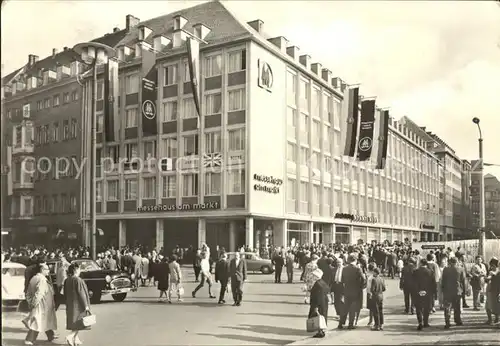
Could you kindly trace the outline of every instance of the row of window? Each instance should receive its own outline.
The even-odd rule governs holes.
[[[61,94],[57,94],[51,97],[46,98],[42,100],[37,100],[37,110],[41,110],[46,109],[53,107],[58,107],[62,104],[69,104],[67,103],[78,101],[79,97],[79,90],[74,90],[70,92],[66,92],[62,93],[62,100],[61,98]]]
[[[34,203],[34,209],[35,215],[53,214],[57,214],[74,213],[77,211],[77,199],[75,193],[70,193],[68,194],[64,193],[62,194],[58,194],[39,196],[35,196]]]
[[[50,162],[47,160],[41,160],[38,162],[38,166],[34,174],[34,180],[36,181],[60,179],[69,178],[74,178],[78,175],[78,170],[80,166],[77,160],[76,155],[68,158],[50,158]]]
[[[137,200],[139,193],[139,183],[137,179],[132,179],[126,178],[123,183],[123,189],[120,188],[120,180],[114,180],[98,181],[96,184],[96,201],[102,201],[104,195],[103,184],[106,184],[105,201],[118,201],[123,191],[123,200]],[[178,183],[176,175],[167,175],[161,177],[161,188],[159,188],[156,177],[146,177],[142,178],[142,199],[156,199],[161,191],[161,198],[176,198],[178,194]],[[245,194],[245,170],[228,171],[227,180],[227,195],[236,195]],[[200,194],[198,174],[182,174],[180,192],[182,197],[196,197]],[[203,189],[204,196],[220,196],[223,178],[220,172],[205,173],[205,183]]]
[[[149,158],[155,158],[159,156],[157,145],[157,141],[144,141],[142,147],[142,156],[140,155],[138,143],[126,143],[124,149],[124,153],[127,160],[140,157],[146,160]],[[228,130],[228,151],[241,151],[245,150],[245,128]],[[223,151],[222,144],[222,135],[220,131],[218,132],[210,132],[204,134],[205,144],[205,153],[219,153]],[[199,155],[199,135],[196,134],[182,136],[182,151],[180,156]],[[179,157],[179,145],[177,137],[169,137],[162,140],[161,144],[163,147],[161,157],[175,158]],[[107,145],[103,154],[103,148],[97,148],[96,161],[100,162],[104,157],[109,158],[115,163],[119,163],[121,158],[119,145]]]
[[[76,139],[78,135],[78,123],[77,119],[73,119],[69,120],[62,120],[62,126],[60,126],[60,122],[54,122],[51,124],[47,124],[36,127],[35,132],[35,142],[37,145],[41,145],[74,139]]]

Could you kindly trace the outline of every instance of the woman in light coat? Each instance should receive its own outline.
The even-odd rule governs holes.
[[[54,340],[54,331],[57,330],[57,325],[54,295],[54,290],[47,278],[50,272],[46,263],[42,263],[36,266],[36,274],[30,279],[26,293],[26,298],[30,311],[28,315],[23,321],[24,325],[28,328],[28,333],[25,340],[25,345],[33,345],[37,338],[40,332],[45,332],[50,343]]]
[[[150,263],[148,258],[144,256],[144,257],[141,258],[140,267],[140,272],[141,276],[142,286],[146,286],[146,281],[149,277],[149,267]]]
[[[87,286],[83,280],[79,277],[80,273],[80,268],[77,263],[73,263],[68,268],[68,277],[65,281],[64,286],[64,296],[66,300],[66,329],[71,331],[69,335],[66,338],[67,344],[71,346],[82,344],[78,336],[79,330],[90,329],[90,327],[84,327],[81,321],[82,318],[90,314],[90,298]]]
[[[311,274],[316,270],[318,269],[318,267],[317,262],[319,258],[318,255],[314,254],[311,257],[311,262],[307,263],[304,270],[304,281],[306,285],[305,290],[305,295],[304,302],[305,304],[309,304],[309,299],[311,290],[314,284],[317,280],[317,279],[318,278]]]
[[[178,258],[175,254],[170,257],[169,269],[170,275],[169,291],[168,298],[168,302],[171,303],[171,299],[174,291],[176,291],[179,303],[182,301],[182,290],[183,292],[182,283],[182,275],[180,266],[178,262],[177,263]]]
[[[439,305],[440,310],[444,310],[444,302],[442,288],[441,281],[442,283],[442,273],[444,269],[448,266],[448,261],[447,257],[443,257],[441,260],[439,267],[440,274],[439,277],[439,281],[437,285],[437,294]]]

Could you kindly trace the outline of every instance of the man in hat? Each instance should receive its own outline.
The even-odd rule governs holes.
[[[361,269],[357,264],[356,258],[354,254],[350,254],[347,258],[347,266],[343,267],[342,272],[342,278],[341,278],[344,289],[344,308],[341,315],[338,327],[338,329],[343,329],[348,316],[349,318],[349,322],[348,329],[355,329],[355,324],[356,314],[360,305],[362,304],[363,290],[366,285],[366,280]]]

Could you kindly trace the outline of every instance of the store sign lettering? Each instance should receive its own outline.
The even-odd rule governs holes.
[[[254,186],[254,190],[256,191],[260,191],[272,194],[277,194],[280,192],[280,188],[283,183],[283,180],[272,176],[254,174],[253,176],[253,180],[257,182]]]
[[[137,208],[137,212],[161,212],[184,211],[190,211],[211,210],[215,210],[220,209],[220,202],[207,202],[205,203],[198,203],[192,204],[186,203],[177,205],[173,204],[168,205],[164,204],[149,206],[142,206]]]
[[[430,224],[428,224],[424,222],[423,221],[420,225],[420,228],[430,230],[434,230],[435,228],[435,226]]]
[[[378,219],[376,217],[368,216],[356,215],[344,213],[336,213],[334,218],[341,219],[345,219],[354,222],[374,223],[378,223]]]

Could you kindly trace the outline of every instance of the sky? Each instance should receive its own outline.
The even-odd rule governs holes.
[[[464,159],[476,159],[478,154],[478,129],[472,122],[473,117],[480,117],[484,143],[485,162],[500,165],[500,3],[493,1],[464,2],[460,1],[385,1],[239,1],[221,1],[242,21],[264,20],[264,31],[271,36],[285,36],[291,44],[299,46],[301,54],[307,54],[350,84],[360,83],[360,93],[366,97],[376,96],[378,107],[390,107],[392,117],[399,118],[405,115],[442,138]],[[198,4],[204,1],[91,1],[10,0],[2,2],[1,20],[2,38],[2,75],[24,65],[30,53],[43,57],[50,55],[53,47],[58,49],[95,38],[109,32],[115,27],[124,28],[126,15],[131,14],[145,20]],[[486,170],[500,178],[500,167],[491,167]]]

